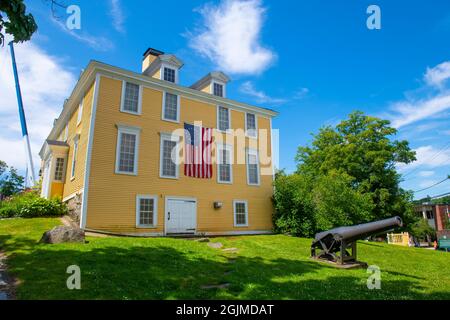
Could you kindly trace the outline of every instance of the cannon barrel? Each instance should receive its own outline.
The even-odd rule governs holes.
[[[316,241],[324,238],[331,234],[335,240],[344,240],[348,242],[366,238],[369,236],[377,234],[386,231],[390,230],[396,227],[400,227],[403,225],[402,220],[399,216],[386,219],[368,223],[361,224],[353,226],[348,226],[335,228],[330,230],[318,233],[314,236]]]
[[[378,221],[351,226],[340,227],[322,232],[316,234],[311,246],[311,257],[331,261],[340,264],[344,264],[350,262],[356,263],[356,242],[369,236],[375,235],[395,228],[403,225],[401,218],[399,216]],[[316,249],[321,251],[316,255]]]

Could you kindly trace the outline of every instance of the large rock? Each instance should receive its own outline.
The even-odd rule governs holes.
[[[56,243],[75,242],[84,242],[85,235],[84,231],[78,228],[74,228],[66,226],[58,226],[44,233],[40,241],[39,242],[52,244]]]

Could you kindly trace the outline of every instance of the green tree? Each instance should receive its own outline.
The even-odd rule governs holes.
[[[21,42],[29,40],[34,32],[37,30],[37,26],[33,16],[26,13],[26,7],[22,0],[2,0],[0,3],[0,44],[4,45],[4,33],[12,35],[14,39],[14,42]]]
[[[407,141],[399,141],[391,139],[397,133],[396,129],[391,127],[389,121],[366,115],[358,111],[350,114],[348,119],[343,121],[334,128],[329,126],[321,129],[312,142],[312,146],[300,147],[296,159],[298,163],[297,173],[319,178],[332,172],[344,174],[349,177],[349,186],[361,194],[369,195],[374,205],[372,210],[373,218],[380,219],[396,215],[405,216],[405,213],[412,214],[410,203],[412,194],[398,187],[402,177],[397,173],[395,165],[399,163],[409,163],[415,160],[415,152],[410,149]]]
[[[399,188],[400,177],[395,168],[396,163],[409,163],[415,160],[415,153],[409,149],[408,141],[398,141],[391,139],[397,131],[389,125],[388,121],[365,115],[361,112],[355,112],[335,127],[324,127],[314,137],[311,146],[299,147],[296,159],[298,164],[296,172],[290,175],[281,172],[277,174],[274,184],[274,224],[276,231],[293,233],[297,235],[312,236],[316,232],[339,226],[356,224],[385,218],[397,215],[403,218],[406,225],[416,221],[411,203],[412,193]]]
[[[8,168],[5,162],[0,160],[0,194],[7,197],[18,193],[24,189],[24,177],[20,176],[15,168],[10,167],[8,173],[6,173]]]

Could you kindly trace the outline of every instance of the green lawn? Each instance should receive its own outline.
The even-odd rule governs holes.
[[[381,290],[368,290],[366,284],[368,274],[363,270],[342,270],[309,260],[310,240],[279,235],[220,238],[212,240],[222,242],[226,248],[236,248],[240,251],[235,255],[208,247],[206,243],[178,239],[108,238],[88,238],[89,244],[42,245],[37,243],[43,232],[59,224],[59,219],[15,219],[0,221],[0,251],[7,252],[9,271],[21,281],[16,294],[18,299],[450,299],[450,253],[421,249],[399,247],[376,243],[359,242],[359,260],[381,267]],[[81,290],[67,290],[66,285],[66,267],[74,264],[81,267]],[[203,285],[230,283],[229,287],[218,289],[201,289]]]

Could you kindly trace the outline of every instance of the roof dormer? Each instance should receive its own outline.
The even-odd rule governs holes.
[[[208,74],[190,87],[194,89],[211,94],[222,97],[226,97],[226,84],[230,81],[229,77],[222,72],[218,71],[215,71]]]
[[[177,84],[179,79],[179,70],[183,66],[183,62],[174,55],[172,54],[165,54],[164,52],[151,48],[149,48],[144,54],[142,66],[142,73],[148,76],[162,80],[172,82]]]

